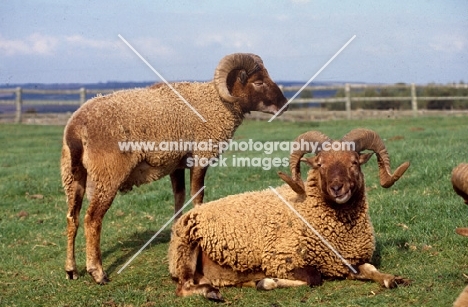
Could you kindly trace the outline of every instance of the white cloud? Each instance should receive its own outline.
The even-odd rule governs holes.
[[[80,35],[71,35],[73,36],[69,36],[65,37],[65,41],[70,44],[76,46],[84,47],[92,49],[107,49],[114,48],[118,45],[118,41],[117,40],[111,41],[102,40],[90,39],[84,37]]]
[[[89,54],[93,54],[96,56],[106,56],[104,57],[115,56],[120,57],[128,54],[127,52],[128,48],[116,35],[114,39],[98,39],[85,37],[81,35],[76,34],[63,37],[63,44],[67,51],[65,52],[68,54],[72,54],[84,56],[89,56]]]
[[[138,38],[133,41],[135,42],[130,42],[137,50],[145,53],[152,56],[170,56],[174,54],[175,50],[170,46],[160,41],[159,39],[151,37],[144,37],[142,38]]]
[[[52,36],[39,33],[33,33],[25,38],[19,39],[9,39],[0,35],[0,54],[8,56],[25,55],[37,55],[42,56],[57,55],[60,46],[67,48],[68,55],[74,50],[81,49],[85,49],[91,52],[100,51],[105,51],[105,52],[125,49],[117,37],[113,40],[104,40],[87,38],[81,35],[59,36]]]
[[[239,49],[246,48],[253,49],[256,45],[256,38],[251,34],[244,33],[237,31],[229,33],[220,33],[202,34],[198,37],[194,43],[198,46],[203,47],[208,47],[211,45],[219,45],[223,47],[230,48],[234,48]]]
[[[5,55],[13,55],[19,53],[27,53],[28,49],[28,48],[27,44],[23,41],[19,40],[9,40],[2,37],[0,37],[0,52]]]
[[[447,34],[443,35],[435,36],[429,44],[432,49],[436,51],[448,53],[457,53],[461,52],[465,50],[467,45],[467,38],[463,36],[455,34]]]
[[[10,56],[21,54],[25,54],[52,55],[56,49],[59,41],[56,37],[45,35],[39,33],[35,33],[23,39],[8,39],[0,36],[0,53],[5,55]]]

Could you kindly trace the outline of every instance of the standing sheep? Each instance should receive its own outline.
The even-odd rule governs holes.
[[[181,208],[185,200],[184,168],[190,168],[191,195],[203,188],[207,165],[187,164],[188,158],[211,159],[219,156],[219,150],[214,146],[209,149],[186,148],[170,151],[145,150],[123,151],[119,147],[120,142],[153,142],[157,145],[166,142],[187,142],[194,143],[210,142],[217,144],[228,141],[242,121],[245,114],[254,111],[276,114],[287,102],[279,87],[272,81],[259,56],[251,54],[231,54],[222,59],[216,69],[213,81],[204,83],[173,83],[172,87],[207,121],[202,121],[167,85],[160,85],[149,88],[119,91],[109,95],[94,98],[85,103],[70,119],[64,131],[61,165],[62,180],[68,202],[67,225],[68,242],[65,269],[69,280],[78,278],[75,257],[75,239],[79,223],[79,215],[85,190],[90,202],[84,220],[86,243],[86,268],[97,283],[104,284],[108,279],[102,267],[100,239],[103,218],[118,191],[127,191],[136,186],[170,175],[175,201],[175,212]],[[203,191],[194,200],[195,206],[203,202]]]
[[[455,167],[452,172],[452,176],[451,180],[453,188],[456,193],[463,198],[465,203],[468,204],[468,163],[462,163]],[[468,285],[459,295],[453,305],[455,307],[464,307],[468,306]],[[468,237],[468,228],[461,227],[456,229],[456,233],[462,236]]]
[[[177,283],[176,295],[182,296],[201,294],[210,299],[223,300],[217,286],[255,286],[259,289],[267,290],[279,287],[320,284],[323,278],[372,279],[388,289],[408,280],[393,275],[381,273],[369,262],[375,250],[375,239],[366,201],[364,176],[360,166],[368,161],[373,153],[361,154],[362,150],[371,150],[377,154],[381,186],[388,188],[393,185],[403,174],[409,166],[408,162],[404,163],[392,175],[387,150],[381,138],[373,130],[355,129],[342,138],[342,144],[349,142],[355,145],[355,150],[320,151],[314,157],[302,158],[309,150],[299,150],[292,153],[290,159],[292,178],[280,172],[280,176],[287,184],[275,190],[300,213],[313,228],[342,255],[357,273],[351,273],[349,268],[292,212],[271,189],[229,196],[197,207],[184,214],[173,226],[168,256],[170,274]],[[301,135],[295,140],[296,144],[305,142],[319,144],[319,148],[333,141],[316,130]],[[301,180],[299,160],[311,166],[306,183]]]

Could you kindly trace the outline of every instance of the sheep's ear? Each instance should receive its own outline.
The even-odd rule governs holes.
[[[244,86],[247,82],[248,76],[246,71],[245,70],[241,70],[239,76],[239,80]]]
[[[318,168],[320,166],[319,159],[317,156],[313,156],[311,157],[306,157],[301,158],[300,162],[305,162],[307,165],[313,168]]]
[[[359,162],[361,165],[367,163],[369,159],[370,159],[373,154],[373,152],[371,153],[359,154]]]

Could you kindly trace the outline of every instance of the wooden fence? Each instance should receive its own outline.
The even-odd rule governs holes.
[[[344,103],[347,118],[351,118],[352,104],[356,102],[370,101],[371,102],[394,101],[409,101],[415,117],[418,112],[418,101],[453,100],[468,100],[468,96],[446,96],[442,97],[424,96],[417,96],[417,88],[425,87],[429,86],[439,88],[459,88],[468,89],[468,84],[436,85],[397,84],[393,85],[354,84],[347,83],[343,85],[317,86],[307,86],[302,91],[308,91],[312,97],[314,92],[326,91],[343,92],[343,97],[309,98],[301,98],[300,95],[291,102],[292,105],[319,104]],[[0,100],[0,105],[5,104],[16,104],[15,123],[21,123],[23,115],[23,106],[25,102],[29,105],[55,104],[60,105],[81,105],[86,101],[88,96],[100,94],[105,95],[115,91],[118,89],[107,89],[103,90],[95,89],[88,89],[84,88],[68,90],[59,89],[55,90],[29,89],[19,87],[8,89],[0,89],[0,94],[15,94],[15,100]],[[381,90],[386,88],[387,90],[394,89],[407,90],[410,94],[409,96],[369,97],[356,96],[352,94],[367,89]],[[50,95],[78,95],[80,100],[51,100],[47,101],[41,100],[23,100],[23,94]],[[291,97],[302,88],[299,86],[280,86],[285,95]]]

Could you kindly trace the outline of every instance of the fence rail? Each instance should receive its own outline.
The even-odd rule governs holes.
[[[368,101],[374,102],[391,101],[410,101],[414,117],[418,112],[418,101],[468,100],[468,96],[417,96],[417,89],[422,87],[468,89],[468,84],[438,85],[433,84],[427,85],[405,84],[384,85],[376,84],[353,84],[347,83],[343,85],[317,86],[309,86],[303,89],[311,93],[312,98],[296,98],[291,103],[292,105],[311,104],[309,103],[322,104],[344,103],[347,118],[351,118],[352,103]],[[49,104],[60,105],[81,105],[87,100],[87,96],[100,94],[105,95],[114,92],[119,89],[88,89],[84,88],[76,89],[30,89],[18,87],[9,89],[0,89],[0,94],[15,94],[15,100],[0,100],[0,105],[9,104],[13,104],[16,106],[15,117],[15,123],[21,123],[23,114],[23,106],[26,102],[31,105],[45,105]],[[406,96],[370,97],[353,97],[353,91],[367,89],[381,90],[384,89],[401,89],[409,91],[410,95]],[[23,99],[23,94],[50,95],[79,95],[79,100],[65,100]],[[321,91],[343,91],[343,97],[313,98],[312,93]],[[302,86],[281,86],[282,91],[288,96],[287,93],[295,94]]]

